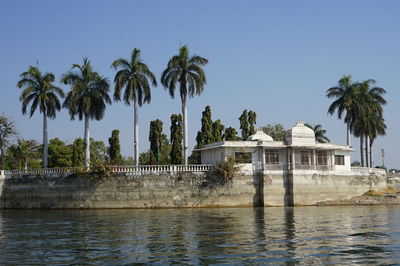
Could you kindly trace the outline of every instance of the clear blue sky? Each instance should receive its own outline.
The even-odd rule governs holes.
[[[75,63],[81,63],[83,57],[88,57],[97,71],[112,80],[115,73],[110,67],[111,62],[120,57],[128,57],[134,47],[142,49],[142,58],[159,78],[170,57],[177,53],[180,44],[187,44],[192,54],[198,54],[209,59],[209,63],[205,68],[208,80],[204,93],[199,97],[190,99],[188,106],[190,149],[194,146],[196,133],[200,127],[201,113],[206,105],[212,106],[213,119],[221,119],[224,125],[239,128],[238,118],[244,108],[257,112],[257,127],[270,123],[282,123],[287,129],[300,119],[312,124],[322,124],[333,143],[345,144],[345,127],[344,122],[326,114],[331,101],[324,96],[327,89],[335,84],[343,74],[353,74],[354,81],[375,78],[387,91],[388,104],[385,108],[385,116],[388,128],[387,135],[376,140],[374,147],[374,163],[381,164],[380,149],[385,148],[387,166],[399,168],[400,128],[398,115],[400,110],[400,1],[346,1],[163,1],[9,1],[0,2],[0,112],[14,119],[18,130],[24,138],[42,140],[42,120],[38,112],[31,119],[21,114],[21,105],[18,99],[21,91],[15,87],[19,74],[38,61],[40,69],[53,72],[58,79]],[[132,154],[133,125],[133,108],[120,103],[116,103],[107,108],[104,120],[91,122],[91,133],[93,137],[106,143],[113,129],[121,129],[122,152],[126,156]],[[181,111],[180,98],[171,99],[166,91],[160,86],[152,90],[152,102],[139,110],[141,151],[148,149],[149,121],[159,118],[164,122],[164,131],[169,135],[170,115]],[[70,143],[77,137],[83,137],[83,121],[70,121],[66,110],[62,110],[54,121],[49,121],[49,138],[58,137]],[[359,160],[359,155],[357,151],[353,156],[353,160]],[[358,140],[353,139],[354,147],[359,148]],[[68,87],[61,85],[66,92]]]

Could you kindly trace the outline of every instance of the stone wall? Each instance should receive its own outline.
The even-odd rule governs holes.
[[[102,178],[92,176],[71,174],[62,176],[49,175],[45,176],[26,176],[15,178],[0,178],[0,208],[14,208],[21,209],[44,208],[52,209],[57,208],[153,208],[176,207],[219,207],[242,206],[259,206],[314,205],[321,201],[350,198],[362,194],[371,189],[382,189],[387,187],[385,176],[369,175],[339,175],[296,173],[287,173],[243,175],[234,178],[233,182],[222,185],[207,178],[202,174],[185,173],[176,175],[166,174],[131,175],[127,174],[114,174],[110,177]]]

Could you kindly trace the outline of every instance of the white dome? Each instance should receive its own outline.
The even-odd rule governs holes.
[[[316,143],[315,140],[315,135],[314,131],[310,128],[304,125],[303,121],[298,121],[294,127],[290,130],[287,131],[286,134],[285,138],[288,145],[293,145],[291,144],[300,145],[313,145]]]
[[[249,136],[247,140],[252,141],[273,141],[273,138],[265,133],[261,130],[257,130],[255,134],[250,136]]]

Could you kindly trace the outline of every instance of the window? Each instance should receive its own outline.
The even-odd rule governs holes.
[[[327,151],[318,151],[317,154],[317,164],[320,165],[328,165],[328,158]]]
[[[300,152],[301,158],[301,165],[310,165],[310,155],[309,151],[302,151]]]
[[[235,159],[237,163],[252,163],[252,153],[250,152],[235,152]]]
[[[278,164],[279,162],[279,155],[278,150],[267,150],[265,151],[266,159],[265,163],[268,164]]]
[[[344,155],[335,155],[335,165],[345,165],[344,160]]]

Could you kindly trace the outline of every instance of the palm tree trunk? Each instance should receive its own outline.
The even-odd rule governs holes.
[[[47,120],[47,116],[45,112],[43,114],[43,168],[47,168],[48,166],[48,133]]]
[[[27,170],[28,168],[28,162],[27,158],[24,162],[24,170]]]
[[[84,128],[84,165],[85,167],[89,167],[90,165],[90,141],[89,122],[89,116],[85,115]]]
[[[0,170],[2,170],[4,166],[4,149],[2,148],[0,148]]]
[[[370,165],[371,169],[373,167],[372,162],[372,148],[373,140],[370,139],[369,142],[369,155]]]
[[[140,165],[139,164],[139,145],[138,126],[138,105],[136,100],[134,103],[134,158],[136,166]]]
[[[187,111],[186,100],[186,96],[182,96],[182,106],[183,122],[184,120],[183,127],[183,147],[184,165],[187,166],[188,164],[188,134],[187,115]]]
[[[351,147],[351,137],[350,126],[351,125],[347,124],[347,146]]]
[[[365,149],[364,153],[365,151],[365,161],[366,167],[370,167],[369,162],[369,151],[368,153],[369,147],[369,137],[366,135],[364,138],[365,143],[364,147]]]
[[[364,137],[361,133],[360,138],[360,154],[361,166],[363,167],[365,166],[364,161]]]

